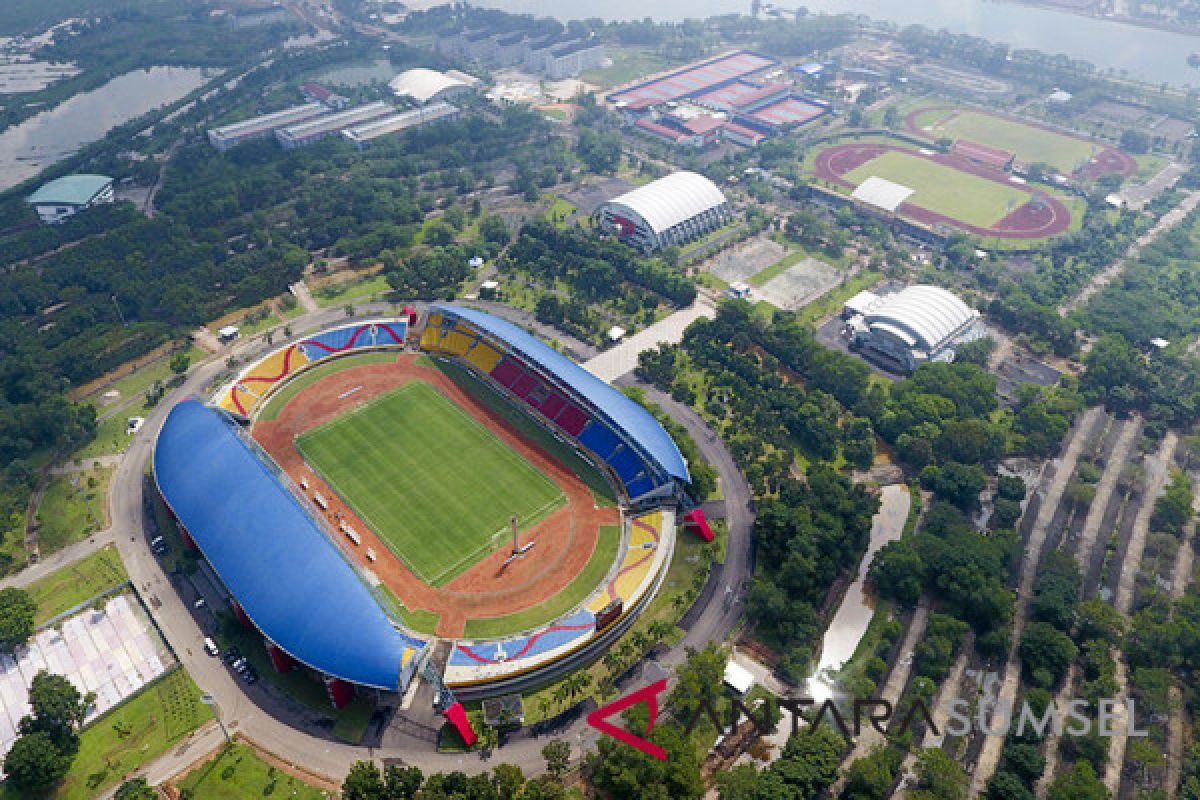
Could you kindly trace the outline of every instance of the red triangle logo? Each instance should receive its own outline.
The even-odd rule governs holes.
[[[586,722],[599,731],[641,751],[661,761],[666,761],[666,752],[664,748],[609,722],[608,718],[618,714],[631,707],[643,702],[647,705],[649,713],[648,725],[643,735],[649,735],[655,725],[659,711],[658,695],[666,690],[666,680],[662,679],[652,684],[591,712],[586,718]]]

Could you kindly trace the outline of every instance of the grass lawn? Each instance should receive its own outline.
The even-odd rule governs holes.
[[[115,548],[110,545],[79,561],[55,571],[30,585],[28,591],[37,605],[36,624],[41,625],[50,619],[71,609],[102,593],[128,581],[128,575]]]
[[[584,71],[580,76],[581,80],[605,89],[624,84],[645,76],[665,70],[669,65],[668,61],[653,51],[634,48],[622,48],[613,50],[610,54],[612,66]]]
[[[314,298],[320,307],[327,307],[345,304],[350,302],[382,295],[392,290],[383,274],[378,274],[367,278],[321,289],[314,294]]]
[[[589,486],[594,499],[599,507],[612,507],[617,504],[612,488],[604,477],[577,453],[574,448],[561,441],[551,434],[540,424],[535,422],[492,387],[483,383],[464,368],[452,363],[422,357],[421,363],[435,367],[446,374],[459,386],[502,417],[521,433],[522,437],[544,450],[570,469]]]
[[[128,448],[132,437],[126,433],[129,416],[138,416],[136,408],[132,407],[118,410],[110,416],[97,422],[95,434],[92,440],[71,454],[70,460],[79,460],[122,453]],[[104,409],[97,409],[98,414],[103,413]]]
[[[913,204],[962,222],[983,227],[991,227],[1031,198],[1027,190],[989,180],[903,152],[888,151],[848,173],[846,179],[857,185],[874,175],[916,190],[908,199]]]
[[[514,634],[559,618],[584,601],[592,591],[596,589],[616,560],[617,550],[621,540],[620,525],[601,526],[597,543],[585,567],[561,593],[537,605],[509,615],[493,618],[468,620],[465,625],[464,636],[470,638],[484,638]]]
[[[52,476],[37,513],[40,525],[38,537],[40,552],[44,556],[83,538],[104,527],[106,520],[107,493],[113,469],[103,468]]]
[[[544,218],[561,228],[566,228],[569,224],[568,220],[577,210],[573,204],[566,200],[558,196],[554,196],[553,202],[544,213]]]
[[[89,800],[100,795],[105,789],[121,782],[125,776],[177,745],[192,731],[211,718],[211,710],[200,702],[201,693],[184,669],[177,668],[93,722],[80,733],[80,749],[66,777],[53,796],[59,800]],[[18,793],[5,784],[0,791],[0,800],[21,800]]]
[[[952,112],[940,111],[920,114],[916,120],[920,127],[933,126],[926,133],[932,138],[966,139],[973,142],[1015,153],[1020,162],[1044,162],[1067,174],[1078,168],[1102,147],[1079,138],[1047,130],[1013,120],[976,111],[960,110],[951,118]]]
[[[119,392],[122,401],[143,394],[153,386],[156,381],[165,382],[175,376],[170,367],[171,355],[167,355],[136,370],[127,376],[101,389],[99,393],[115,390]],[[190,345],[186,351],[189,357],[189,366],[194,366],[209,356],[207,352],[195,345]],[[135,407],[129,407],[127,416],[136,415]]]
[[[423,581],[440,587],[508,538],[510,515],[516,513],[526,530],[564,504],[565,496],[553,482],[490,431],[427,383],[414,381],[297,438],[296,445],[305,459]]]
[[[421,609],[409,609],[386,585],[381,583],[373,590],[380,602],[391,615],[398,617],[406,627],[415,632],[433,635],[440,619],[440,614]]]
[[[302,800],[322,800],[330,795],[262,761],[249,746],[236,742],[221,750],[217,757],[189,773],[178,785],[180,789],[189,791],[192,797],[208,800],[250,800],[275,795],[284,798],[298,798]]]
[[[274,420],[291,399],[307,387],[329,376],[344,370],[364,365],[386,363],[396,363],[397,353],[381,351],[336,358],[306,370],[299,375],[289,380],[277,391],[270,396],[258,415],[258,419],[267,420]]]

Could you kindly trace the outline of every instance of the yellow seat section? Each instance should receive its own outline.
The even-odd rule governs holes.
[[[443,318],[441,314],[435,313],[431,313],[427,321],[427,330],[433,328],[440,327],[442,324]]]
[[[426,328],[423,333],[421,339],[421,348],[425,350],[434,350],[438,348],[438,343],[442,333],[441,329],[432,326]]]
[[[473,340],[466,335],[456,330],[450,330],[439,346],[442,351],[461,356],[466,353]]]
[[[501,354],[490,345],[480,342],[471,350],[467,353],[466,358],[484,373],[490,373],[501,358]]]
[[[638,518],[638,522],[648,525],[658,536],[636,524],[631,526],[629,548],[643,549],[645,545],[655,543],[661,534],[662,520],[662,512],[656,512]]]
[[[309,362],[302,349],[292,346],[272,353],[249,369],[240,382],[254,389],[260,394],[265,387],[272,385]]]

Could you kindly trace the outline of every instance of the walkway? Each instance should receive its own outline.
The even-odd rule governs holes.
[[[1164,437],[1157,453],[1145,462],[1145,487],[1128,545],[1122,562],[1113,605],[1127,619],[1132,611],[1136,578],[1140,571],[1143,552],[1156,500],[1164,490],[1178,438],[1176,432],[1168,432]],[[1103,781],[1111,796],[1116,797],[1120,786],[1127,742],[1126,708],[1123,703],[1115,709],[1119,716],[1114,724],[1115,734],[1108,740],[1109,746]],[[1114,647],[1116,698],[1128,697],[1128,666],[1123,652]]]
[[[1003,680],[993,706],[994,710],[1014,707],[1020,676],[1020,667],[1017,649],[1029,610],[1033,584],[1044,543],[1061,501],[1067,484],[1074,473],[1077,461],[1091,433],[1103,417],[1103,413],[1098,407],[1086,410],[1073,432],[1062,455],[1054,461],[1055,470],[1047,485],[1038,491],[1044,493],[1022,560],[1013,619],[1010,650],[1004,667]],[[979,796],[998,766],[1005,737],[986,736],[972,778],[970,796]]]
[[[699,294],[694,303],[687,308],[675,312],[656,323],[629,337],[624,341],[586,362],[582,365],[603,380],[610,382],[636,368],[639,353],[665,343],[676,344],[681,342],[686,328],[697,319],[714,317],[716,312],[715,305],[707,298]]]

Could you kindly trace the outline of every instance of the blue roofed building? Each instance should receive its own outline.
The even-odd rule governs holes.
[[[112,177],[90,174],[77,174],[62,177],[45,184],[27,198],[26,202],[33,206],[42,222],[53,224],[58,223],[86,208],[101,204],[113,203],[115,197]]]
[[[338,682],[390,692],[403,692],[414,677],[427,643],[406,633],[387,615],[363,577],[301,500],[272,461],[246,436],[228,413],[191,398],[172,408],[157,439],[153,463],[155,481],[165,504],[228,591],[242,613],[267,640],[269,648],[322,674],[336,700]]]

